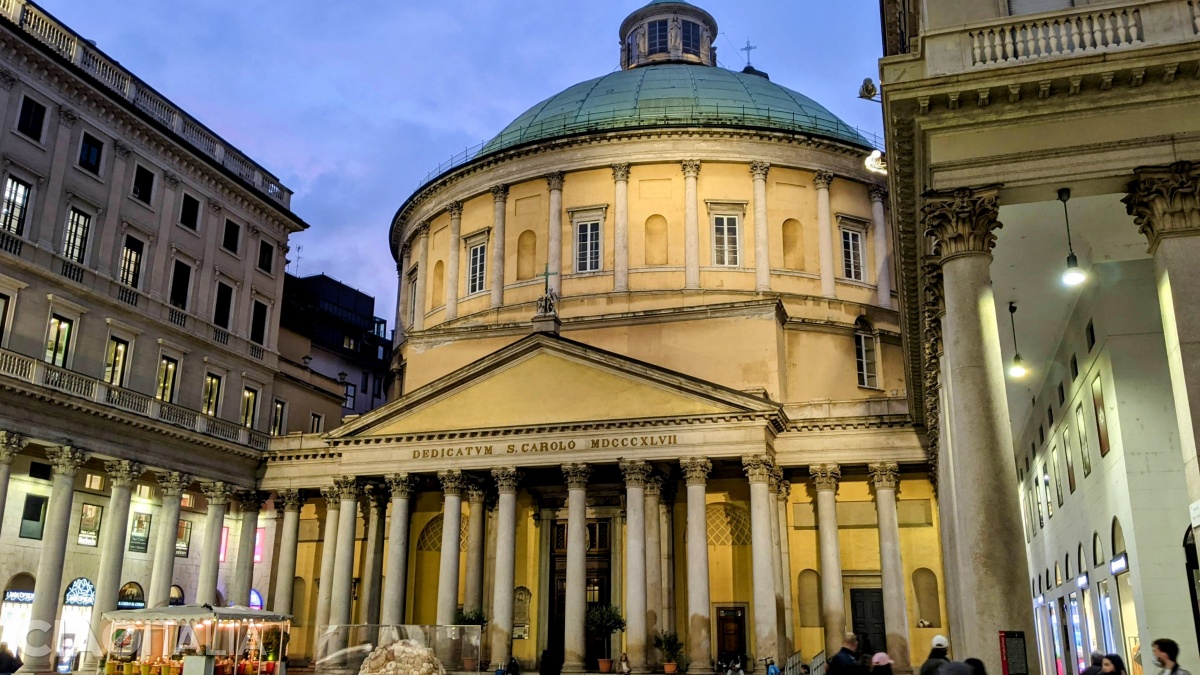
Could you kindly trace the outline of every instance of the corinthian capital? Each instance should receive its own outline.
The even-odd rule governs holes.
[[[408,473],[395,473],[386,477],[386,483],[391,493],[392,498],[410,499],[415,489],[416,479]]]
[[[506,202],[509,192],[509,186],[502,184],[491,187],[490,190],[495,202]]]
[[[304,501],[300,490],[294,489],[282,489],[277,492],[274,501],[277,509],[285,512],[290,511],[294,511],[298,512],[301,508]]]
[[[996,244],[995,230],[1003,226],[998,220],[998,185],[981,188],[960,188],[952,191],[932,192],[924,194],[925,204],[921,211],[924,233],[934,240],[934,249],[943,261],[960,255],[989,254]]]
[[[112,487],[123,486],[131,486],[143,472],[145,468],[140,464],[127,460],[116,460],[105,462],[105,469],[110,479]]]
[[[557,171],[548,174],[545,176],[550,190],[562,190],[565,177],[565,173],[561,171]]]
[[[571,463],[562,465],[562,470],[566,479],[568,489],[585,489],[591,474],[591,468],[588,464],[582,463]]]
[[[16,454],[24,448],[27,440],[24,436],[8,431],[0,431],[0,464],[11,464]]]
[[[887,200],[888,192],[886,185],[871,185],[868,189],[868,194],[871,201],[883,202]]]
[[[520,479],[520,472],[514,467],[497,467],[492,470],[492,475],[499,493],[504,494],[516,494]]]
[[[1152,253],[1163,238],[1198,233],[1200,227],[1200,164],[1184,161],[1165,166],[1142,167],[1135,170],[1136,179],[1129,183],[1127,196],[1122,200],[1140,231],[1148,240],[1149,249]]]
[[[664,482],[661,476],[652,476],[647,479],[645,486],[645,492],[647,496],[661,496]]]
[[[899,467],[897,463],[891,462],[882,462],[868,464],[868,470],[872,483],[876,489],[895,489],[899,481]]]
[[[462,474],[461,470],[455,469],[450,469],[439,471],[437,475],[443,487],[443,492],[447,495],[461,495],[467,484],[466,478]]]
[[[697,177],[700,171],[701,165],[700,160],[691,159],[682,161],[682,169],[685,177]]]
[[[157,475],[157,481],[164,496],[179,496],[194,479],[192,476],[179,472],[162,472]]]
[[[750,483],[760,483],[769,484],[774,464],[769,455],[744,455],[742,458],[743,469]]]
[[[334,487],[328,486],[320,488],[321,496],[325,499],[327,511],[340,510],[340,492]]]
[[[831,490],[836,492],[840,478],[840,466],[836,464],[819,464],[815,465],[810,465],[809,469],[815,488],[819,491]]]
[[[834,178],[834,174],[827,170],[818,170],[814,176],[814,184],[817,189],[828,189],[831,185]]]
[[[758,180],[766,180],[771,166],[769,162],[761,161],[752,161],[750,165],[750,173],[753,179]]]
[[[630,165],[627,163],[619,163],[611,165],[612,173],[614,181],[627,181],[629,178]]]
[[[59,446],[45,450],[52,466],[54,475],[61,475],[74,476],[76,472],[88,459],[89,455],[81,449],[69,446]]]
[[[58,113],[61,124],[68,127],[72,127],[78,119],[77,114],[72,109],[64,107],[60,107]]]
[[[463,204],[459,201],[452,201],[447,206],[447,210],[451,218],[457,218],[461,217],[463,209]]]
[[[650,473],[651,468],[648,463],[642,460],[622,460],[619,464],[620,470],[624,478],[627,487],[645,487]]]
[[[680,468],[684,475],[687,485],[705,485],[709,474],[712,468],[712,464],[709,459],[702,457],[696,457],[694,458],[686,458],[680,460]]]
[[[257,513],[261,511],[266,499],[266,495],[256,490],[238,491],[237,497],[239,508],[242,512],[251,513]]]
[[[359,496],[361,492],[361,486],[355,476],[341,476],[334,479],[334,483],[333,490],[338,493],[338,498],[342,500],[356,500]]]
[[[209,505],[227,505],[235,492],[235,487],[219,481],[202,484],[202,491]]]

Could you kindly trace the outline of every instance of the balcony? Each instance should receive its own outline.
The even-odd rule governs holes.
[[[112,385],[98,379],[63,368],[57,367],[31,357],[0,348],[0,375],[52,389],[68,395],[183,428],[197,433],[264,451],[268,447],[269,435],[186,408],[159,400],[144,394]]]
[[[1031,15],[1013,16],[947,29],[933,30],[922,37],[928,77],[979,72],[995,68],[1110,54],[1134,49],[1191,42],[1200,34],[1200,0],[1139,0],[1139,1],[1091,5]]]

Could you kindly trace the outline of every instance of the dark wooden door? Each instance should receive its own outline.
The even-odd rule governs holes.
[[[609,538],[609,522],[605,520],[588,520],[585,596],[586,606],[611,603],[611,550]],[[555,662],[561,663],[564,653],[565,627],[566,573],[566,521],[559,521],[555,526],[551,564],[554,590],[547,644],[547,648]],[[588,668],[597,668],[597,659],[611,655],[606,652],[609,636],[585,634],[585,659]]]
[[[746,619],[745,608],[739,607],[718,607],[717,612],[717,648],[718,660],[727,663],[734,657],[742,657],[745,664],[746,646]]]
[[[882,589],[850,589],[853,632],[859,637],[859,649],[862,653],[871,654],[887,651],[886,632],[884,620]]]

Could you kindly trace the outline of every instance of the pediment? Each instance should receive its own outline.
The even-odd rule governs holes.
[[[770,402],[677,373],[562,338],[535,334],[431,383],[339,429],[331,434],[335,438],[402,435],[471,430],[702,416],[775,411],[779,407]]]

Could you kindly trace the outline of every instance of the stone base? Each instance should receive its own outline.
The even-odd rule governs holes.
[[[532,322],[532,328],[535,333],[548,333],[559,334],[562,323],[557,315],[538,315],[533,318]]]

